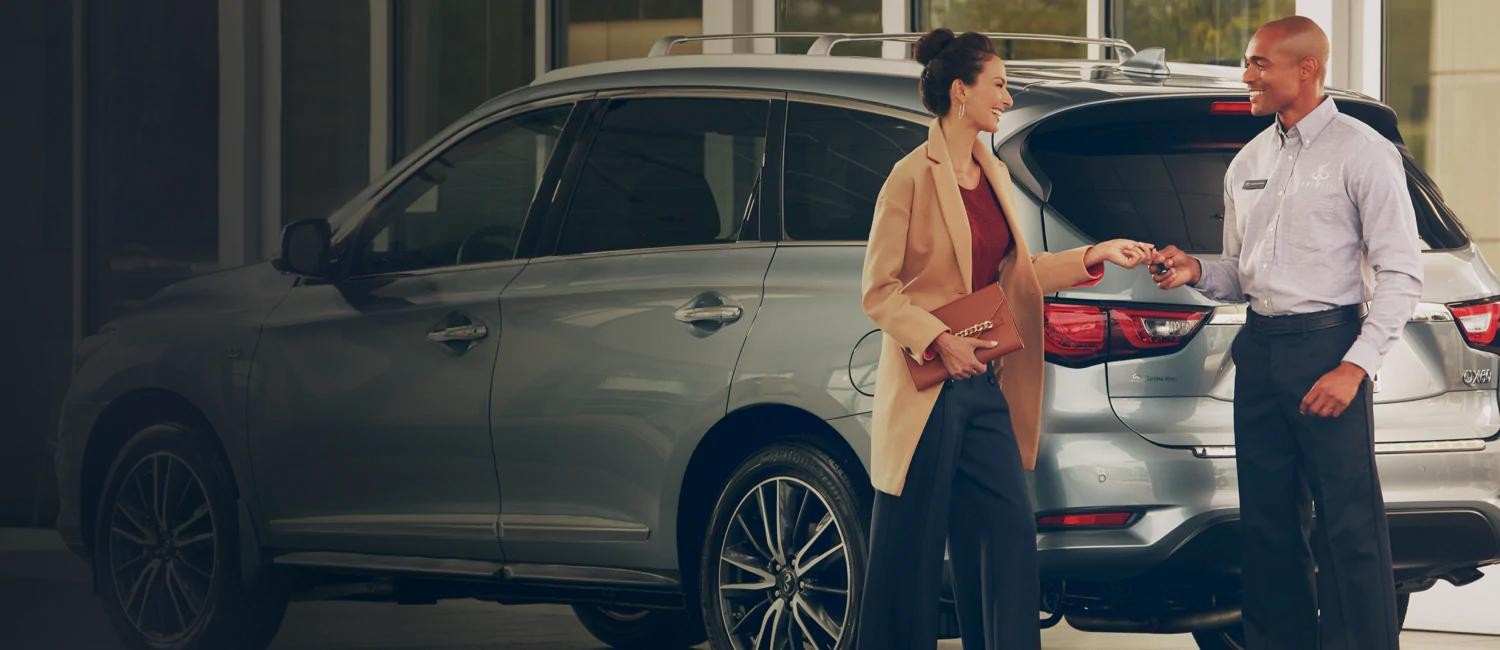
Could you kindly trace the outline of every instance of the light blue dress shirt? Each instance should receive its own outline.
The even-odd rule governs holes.
[[[1419,303],[1422,287],[1422,265],[1414,212],[1400,155],[1394,145],[1365,123],[1339,112],[1332,98],[1326,99],[1288,131],[1282,129],[1279,119],[1244,147],[1230,165],[1225,179],[1223,253],[1219,260],[1201,262],[1202,274],[1195,288],[1214,300],[1248,303],[1250,309],[1265,316],[1307,313],[1368,302],[1368,313],[1358,338],[1343,357],[1373,376]]]

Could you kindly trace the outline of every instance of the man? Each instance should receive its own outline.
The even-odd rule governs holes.
[[[1393,578],[1384,506],[1375,465],[1370,380],[1413,312],[1421,294],[1421,267],[1415,221],[1401,160],[1395,147],[1367,125],[1342,114],[1322,89],[1330,43],[1321,29],[1308,18],[1288,17],[1261,26],[1248,45],[1243,76],[1254,115],[1276,115],[1275,123],[1248,143],[1232,162],[1226,176],[1222,259],[1205,263],[1170,245],[1153,256],[1153,278],[1163,290],[1189,284],[1216,301],[1248,302],[1247,322],[1231,348],[1237,368],[1234,422],[1244,544],[1244,621],[1250,648],[1283,650],[1303,648],[1378,650],[1398,647]],[[1317,524],[1309,540],[1309,500],[1317,506]]]

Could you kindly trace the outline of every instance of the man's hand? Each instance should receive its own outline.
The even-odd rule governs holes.
[[[1153,254],[1149,268],[1152,273],[1152,278],[1159,288],[1166,290],[1174,289],[1189,284],[1196,284],[1201,278],[1201,264],[1196,258],[1187,254],[1174,245],[1169,245]]]
[[[994,347],[997,343],[976,338],[960,337],[945,331],[935,341],[939,358],[950,375],[955,379],[967,379],[987,371],[987,365],[977,360],[975,349]]]
[[[1360,366],[1345,360],[1336,368],[1323,375],[1314,385],[1301,402],[1299,410],[1303,415],[1332,418],[1340,416],[1352,401],[1366,376],[1365,372]]]

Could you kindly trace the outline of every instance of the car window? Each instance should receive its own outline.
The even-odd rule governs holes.
[[[632,98],[611,100],[588,153],[561,228],[556,252],[563,255],[605,251],[726,243],[755,238],[759,233],[746,232],[746,222],[756,222],[761,169],[764,163],[770,101],[764,100],[701,98]]]
[[[788,107],[785,155],[784,201],[785,235],[787,239],[809,241],[866,240],[869,234],[876,198],[894,164],[926,140],[928,126],[898,118],[850,109],[794,102]]]
[[[1223,178],[1238,149],[1264,127],[1263,122],[1231,121],[1226,120],[1189,125],[1159,122],[1129,124],[1109,123],[1041,135],[1030,141],[1032,156],[1053,184],[1048,202],[1069,222],[1087,236],[1099,240],[1123,237],[1155,242],[1169,242],[1195,253],[1218,252],[1222,246]]]
[[[1201,123],[1171,123],[1105,124],[1038,135],[1029,142],[1031,156],[1052,182],[1049,203],[1067,221],[1088,237],[1098,241],[1119,237],[1177,244],[1191,253],[1222,253],[1223,203],[1223,178],[1231,161],[1246,142],[1264,128],[1264,120],[1255,121],[1217,118]],[[1408,168],[1408,182],[1423,250],[1460,246],[1467,242],[1452,216],[1445,211],[1439,199],[1428,192]]]
[[[400,272],[456,265],[509,260],[515,256],[521,230],[551,155],[571,110],[571,106],[558,106],[511,117],[476,132],[432,159],[381,202],[363,227],[361,243],[353,262],[355,275]]]

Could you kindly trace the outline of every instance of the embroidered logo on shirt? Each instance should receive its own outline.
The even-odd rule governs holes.
[[[1259,179],[1257,180],[1248,180],[1244,182],[1242,189],[1247,190],[1257,190],[1264,189],[1267,185],[1269,179]]]
[[[1330,163],[1321,163],[1315,171],[1310,174],[1309,178],[1314,189],[1321,189],[1324,182],[1331,178],[1331,174],[1326,170]]]

